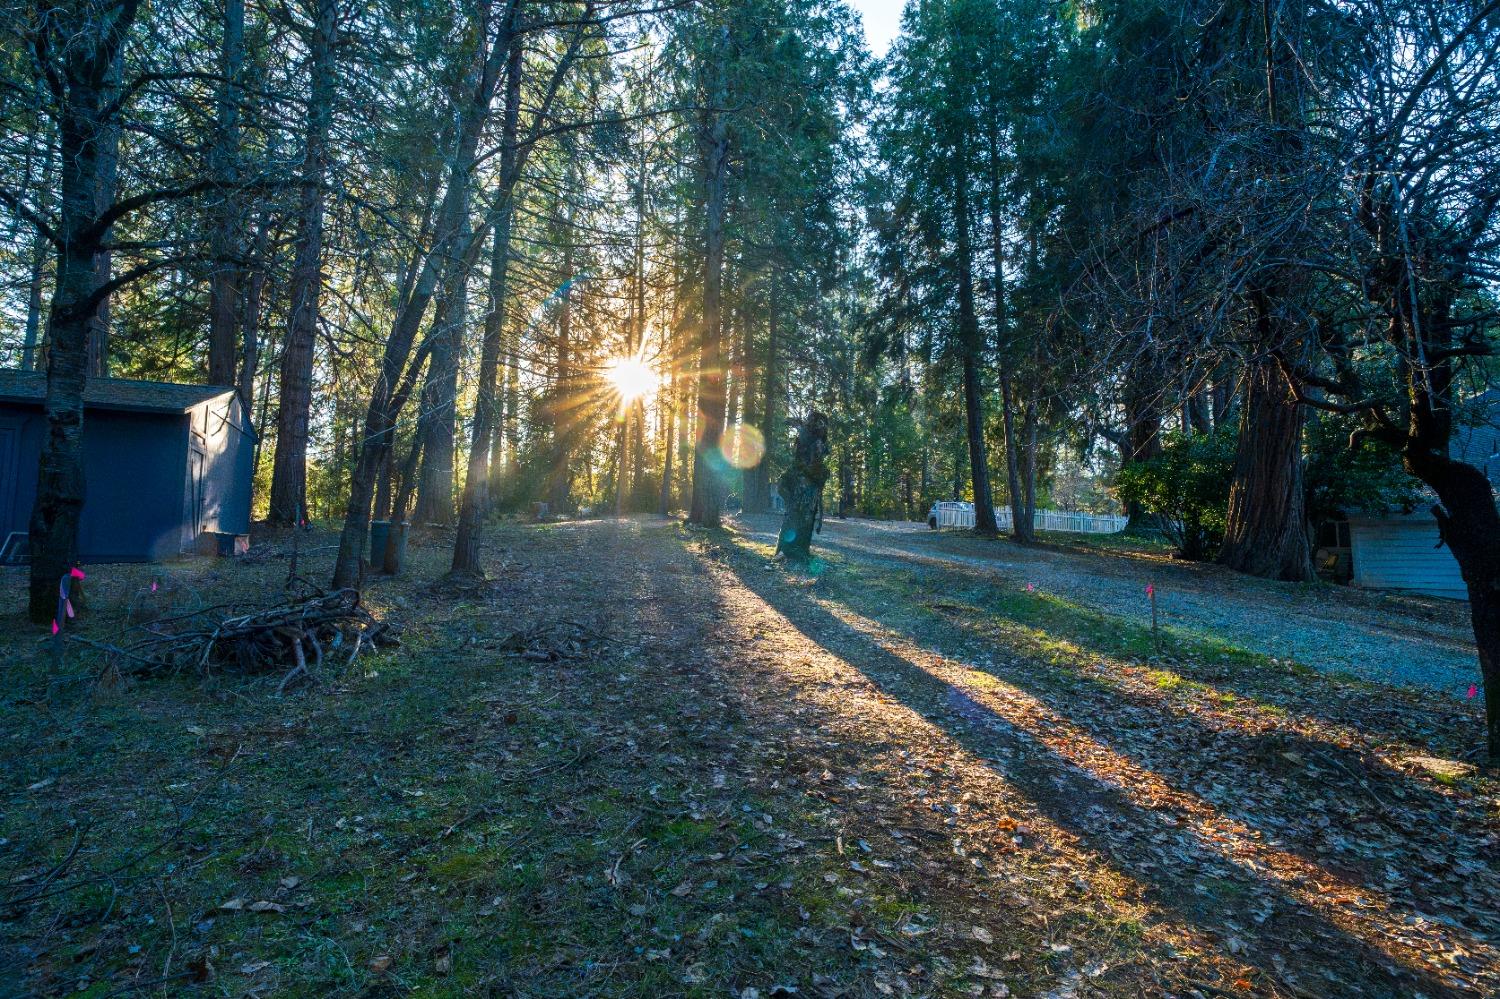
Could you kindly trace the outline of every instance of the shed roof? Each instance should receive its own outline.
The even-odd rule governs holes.
[[[106,378],[88,378],[83,398],[87,407],[157,413],[185,413],[200,404],[232,394],[235,390],[230,387]],[[0,400],[41,403],[45,398],[46,378],[44,373],[0,368]]]

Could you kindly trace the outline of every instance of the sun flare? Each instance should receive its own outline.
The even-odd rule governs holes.
[[[613,358],[606,364],[605,371],[606,378],[622,403],[630,403],[651,395],[659,385],[659,376],[639,356]]]

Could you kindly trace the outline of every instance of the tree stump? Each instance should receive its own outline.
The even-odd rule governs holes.
[[[805,561],[809,558],[812,536],[820,527],[823,488],[830,474],[825,460],[830,453],[827,416],[817,411],[812,411],[799,428],[791,464],[779,479],[780,491],[785,503],[785,511],[777,545],[777,553],[791,560]]]

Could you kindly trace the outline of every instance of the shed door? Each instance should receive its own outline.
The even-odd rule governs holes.
[[[205,500],[205,480],[206,460],[204,450],[195,442],[190,448],[189,457],[190,478],[189,489],[189,504],[188,519],[193,539],[197,538],[201,532]]]

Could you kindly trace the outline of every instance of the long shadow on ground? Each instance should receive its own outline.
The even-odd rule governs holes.
[[[1405,965],[1379,946],[1334,924],[1328,916],[1289,894],[1281,885],[1238,864],[1205,836],[1167,812],[1140,806],[1126,789],[1098,777],[962,689],[898,654],[768,573],[745,570],[752,557],[730,553],[728,565],[738,581],[786,618],[811,640],[861,673],[887,694],[923,716],[1031,800],[1042,815],[1076,836],[1150,891],[1153,902],[1191,924],[1243,941],[1244,958],[1269,977],[1297,988],[1317,987],[1320,976],[1355,995],[1392,997],[1464,995],[1461,986],[1440,980],[1423,968]],[[1076,725],[1076,705],[1060,703],[1055,690],[1043,690],[1040,699]],[[1204,880],[1216,882],[1218,890],[1202,890]],[[1221,738],[1220,733],[1204,732],[1203,741]],[[1084,712],[1099,708],[1094,698]]]

